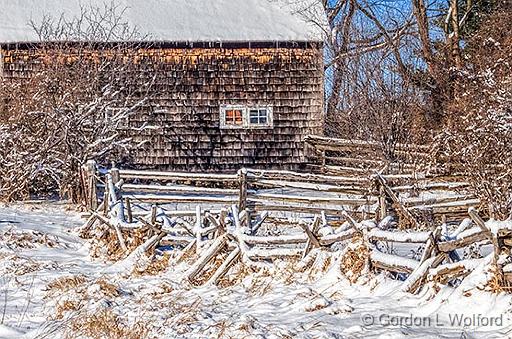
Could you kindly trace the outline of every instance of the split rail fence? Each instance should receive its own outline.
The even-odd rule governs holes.
[[[368,176],[356,175],[328,175],[287,171],[279,171],[244,169],[231,174],[162,172],[115,169],[109,170],[123,198],[139,206],[145,204],[172,205],[176,209],[183,206],[190,210],[190,205],[208,208],[236,204],[240,210],[247,210],[251,216],[254,212],[266,211],[274,215],[288,216],[293,215],[301,216],[322,214],[331,219],[345,219],[342,212],[348,212],[355,217],[362,219],[374,218],[379,221],[390,215],[396,216],[402,228],[417,228],[421,226],[430,226],[444,218],[452,222],[463,220],[469,207],[480,207],[480,201],[472,194],[468,183],[456,178],[440,178],[423,176],[415,174],[385,175],[375,173]],[[91,210],[98,206],[98,197],[104,193],[105,181],[96,169],[93,162],[84,166],[82,176],[87,198],[86,206]],[[175,210],[174,214],[180,214],[179,210]],[[135,215],[144,211],[134,211]]]
[[[136,228],[149,231],[146,249],[170,245],[180,250],[183,255],[195,249],[199,256],[186,275],[194,283],[218,283],[239,259],[250,266],[280,258],[305,258],[316,248],[328,248],[334,244],[357,238],[363,239],[370,252],[370,263],[375,269],[386,270],[407,276],[404,289],[413,293],[418,291],[425,282],[430,280],[446,282],[465,277],[477,263],[472,259],[461,259],[458,250],[482,242],[492,244],[495,257],[512,245],[512,234],[506,228],[494,234],[486,226],[476,209],[481,203],[471,195],[466,182],[459,180],[448,180],[414,174],[328,175],[324,174],[246,169],[230,174],[162,172],[118,169],[100,171],[92,161],[83,167],[82,179],[88,198],[86,203],[90,214],[84,228],[88,229],[99,223],[107,225],[115,230],[120,248],[126,248],[125,238]],[[421,247],[419,260],[395,254],[381,247],[394,243]],[[416,231],[385,230],[393,214],[402,228],[411,228]],[[501,267],[497,259],[492,261],[505,280],[512,276],[512,268]],[[448,233],[446,226],[450,223],[459,225],[455,232]],[[211,266],[218,256],[222,257],[221,266]]]
[[[338,173],[356,173],[364,175],[376,172],[397,173],[413,173],[419,171],[421,160],[427,159],[429,155],[429,146],[424,145],[404,144],[397,143],[389,146],[377,142],[349,139],[330,138],[322,136],[312,135],[305,136],[305,143],[315,150],[317,158],[321,164],[323,170]]]
[[[417,293],[427,281],[447,283],[466,276],[485,259],[461,259],[459,250],[477,243],[492,245],[492,259],[490,263],[495,267],[501,282],[506,287],[512,275],[511,265],[505,265],[499,261],[500,254],[512,252],[512,231],[506,224],[490,229],[473,207],[468,209],[467,216],[453,232],[448,232],[445,216],[442,225],[431,230],[411,232],[381,229],[374,223],[366,221],[357,222],[350,210],[344,209],[347,204],[341,205],[339,214],[344,222],[335,226],[328,218],[326,211],[300,209],[299,213],[315,213],[313,219],[297,218],[295,223],[288,219],[285,229],[297,228],[295,232],[273,235],[259,231],[269,216],[269,211],[250,210],[251,196],[257,194],[248,190],[244,177],[249,182],[255,172],[242,170],[238,175],[207,175],[145,172],[145,179],[174,180],[198,180],[210,182],[222,179],[224,184],[240,185],[238,190],[227,188],[211,188],[210,194],[226,193],[230,189],[231,197],[213,201],[214,196],[202,197],[190,196],[190,188],[186,189],[187,196],[180,201],[188,203],[210,202],[225,204],[217,210],[203,209],[198,204],[194,210],[166,210],[154,202],[175,202],[177,198],[171,198],[167,189],[163,197],[154,197],[153,188],[145,185],[143,191],[149,191],[148,196],[134,196],[134,184],[124,183],[129,179],[141,179],[143,173],[113,169],[106,174],[105,184],[96,188],[104,190],[104,199],[91,214],[83,229],[92,228],[95,223],[106,224],[116,233],[120,248],[126,248],[125,238],[131,231],[143,229],[151,232],[143,246],[145,250],[170,245],[181,250],[180,258],[195,249],[199,257],[187,272],[188,279],[194,284],[218,284],[238,260],[247,265],[259,267],[261,263],[281,259],[306,259],[313,248],[328,248],[333,244],[355,239],[362,239],[370,252],[369,261],[373,268],[407,276],[402,287],[405,292]],[[382,247],[391,243],[412,245],[421,247],[419,259],[408,258]],[[134,205],[149,201],[151,208],[135,213]],[[183,193],[181,186],[170,188],[172,194]],[[192,216],[192,222],[181,219]],[[269,176],[276,180],[276,172]],[[136,192],[141,191],[141,187],[136,186]]]

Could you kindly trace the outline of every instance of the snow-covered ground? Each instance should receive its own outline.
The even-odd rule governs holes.
[[[191,263],[186,260],[177,265],[172,257],[159,260],[141,272],[131,266],[129,261],[114,263],[90,256],[90,243],[78,237],[75,228],[84,223],[72,208],[62,204],[0,206],[0,338],[94,337],[99,338],[138,337],[201,338],[481,338],[507,338],[512,330],[512,297],[507,294],[492,294],[482,287],[483,268],[478,268],[456,288],[444,286],[430,286],[415,296],[399,291],[402,283],[382,274],[377,276],[366,272],[353,284],[341,268],[346,248],[336,252],[319,252],[313,265],[301,268],[300,263],[278,262],[271,269],[253,272],[238,266],[231,274],[234,282],[223,288],[211,286],[193,287],[181,278]]]

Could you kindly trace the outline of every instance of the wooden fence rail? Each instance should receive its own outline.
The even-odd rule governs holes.
[[[200,181],[201,175],[180,173],[146,174],[135,171],[126,172],[115,168],[110,170],[103,181],[104,199],[92,212],[83,229],[87,230],[99,223],[109,227],[117,239],[120,248],[126,252],[130,231],[145,230],[149,233],[143,245],[144,251],[159,246],[170,245],[185,252],[195,248],[199,257],[186,274],[192,284],[201,284],[204,271],[214,269],[208,275],[207,283],[217,284],[236,262],[240,261],[249,266],[259,266],[261,261],[270,262],[277,259],[306,258],[313,248],[328,248],[333,244],[360,238],[369,250],[369,262],[374,269],[390,271],[407,276],[401,289],[416,294],[427,281],[448,282],[463,278],[473,270],[482,259],[460,259],[459,249],[478,243],[488,243],[493,245],[492,263],[502,282],[512,277],[512,265],[504,265],[498,258],[501,253],[510,253],[512,246],[512,230],[507,223],[489,228],[472,206],[467,211],[467,216],[453,232],[449,233],[445,224],[426,231],[417,231],[412,232],[384,230],[371,223],[357,222],[354,217],[359,212],[348,208],[353,207],[380,205],[383,199],[398,199],[396,210],[405,213],[411,202],[402,204],[383,176],[372,178],[382,185],[379,192],[385,195],[359,198],[352,193],[346,193],[347,197],[333,198],[267,193],[251,187],[250,181],[257,177],[281,181],[300,178],[320,181],[321,175],[307,178],[301,174],[288,172],[280,179],[278,171],[267,175],[264,171],[242,170],[236,175],[208,175],[208,183],[224,182],[228,177],[234,188],[225,188],[182,185],[171,182],[169,186],[152,183],[128,183],[127,180],[164,180],[184,182]],[[291,223],[276,236],[260,231],[272,210],[270,203],[283,203],[274,207],[278,210],[289,208],[289,211],[312,214],[313,218],[300,217],[297,223]],[[421,247],[419,257],[415,259],[386,250],[382,245],[391,243]],[[186,202],[195,204],[195,210],[173,211],[156,204]],[[330,213],[341,218],[342,224],[336,227],[328,217]],[[219,203],[219,209],[203,209],[201,203]],[[144,210],[134,211],[136,205],[146,201],[152,204]],[[256,210],[254,200],[261,201],[263,210]],[[210,264],[215,260],[221,260],[220,266]],[[90,184],[94,180],[89,177],[84,181]],[[348,182],[340,180],[338,184],[343,185]],[[469,204],[460,204],[466,208]]]
[[[332,175],[287,171],[272,171],[252,169],[244,169],[232,174],[164,172],[116,169],[106,170],[112,177],[122,196],[135,204],[148,204],[179,205],[188,204],[201,205],[208,209],[216,209],[217,205],[229,205],[236,203],[241,210],[248,210],[249,214],[260,211],[270,211],[288,214],[293,213],[314,215],[323,212],[332,217],[340,217],[344,210],[360,217],[372,217],[379,221],[391,213],[398,219],[400,226],[404,228],[413,227],[445,217],[454,222],[464,216],[469,207],[480,207],[480,203],[468,189],[468,184],[458,178],[444,178],[440,181],[420,175],[383,175],[379,174],[347,176]],[[98,173],[93,162],[89,162],[83,169],[82,175],[87,198],[85,205],[90,209],[98,206],[105,191],[104,179]],[[134,208],[134,214],[140,213]]]
[[[138,204],[150,204],[173,205],[186,204],[204,205],[207,209],[214,205],[226,205],[237,204],[240,210],[247,209],[249,213],[265,210],[288,213],[293,212],[315,214],[323,211],[329,215],[338,216],[345,210],[361,214],[375,214],[371,206],[377,202],[377,198],[369,194],[370,178],[343,177],[285,171],[267,171],[251,169],[243,169],[234,174],[191,173],[121,170],[113,168],[107,171],[113,178],[115,184],[123,198]],[[105,190],[105,185],[98,184],[96,189],[101,192]],[[95,195],[91,193],[91,199],[96,199]],[[91,206],[90,202],[86,205]]]

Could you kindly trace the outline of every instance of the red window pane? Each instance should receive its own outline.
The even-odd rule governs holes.
[[[243,123],[242,110],[227,110],[226,113],[226,124],[231,125],[242,125]]]

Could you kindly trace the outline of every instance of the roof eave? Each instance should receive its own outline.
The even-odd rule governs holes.
[[[168,48],[181,49],[204,48],[236,49],[245,48],[316,48],[318,49],[323,47],[323,42],[320,40],[299,40],[267,41],[266,40],[256,41],[246,40],[248,41],[114,41],[110,42],[92,41],[43,41],[31,42],[0,42],[0,48],[6,50],[13,50],[18,49],[20,50],[37,48],[45,44],[50,45],[55,44],[83,45],[82,44],[101,47],[117,47],[125,45],[128,47],[139,48]]]

